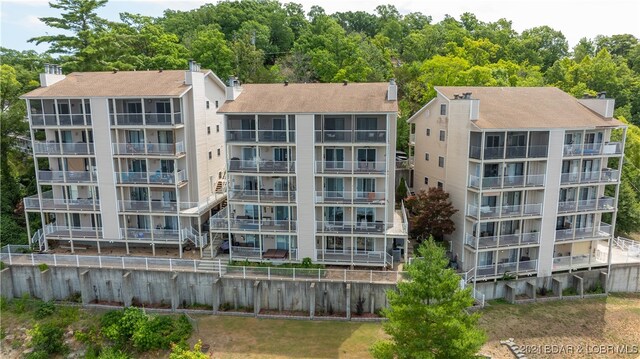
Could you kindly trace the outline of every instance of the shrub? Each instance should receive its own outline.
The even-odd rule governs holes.
[[[31,342],[34,352],[43,351],[50,354],[63,354],[67,349],[63,342],[63,338],[64,334],[61,328],[50,323],[36,324],[33,329],[28,332],[32,337]]]
[[[37,350],[39,351],[34,351],[29,354],[24,358],[28,359],[49,359],[50,356],[46,351],[42,350]]]
[[[604,290],[599,280],[594,284],[594,286],[589,289],[588,292],[588,293],[595,294],[600,294],[604,293]]]
[[[5,263],[2,261],[0,261],[0,270],[2,270],[6,268],[7,267]]]
[[[14,303],[14,313],[19,314],[23,313],[28,310],[27,309],[28,305],[30,301],[29,296],[30,295],[26,293],[20,298],[15,300]]]
[[[34,318],[37,319],[42,319],[46,317],[50,316],[55,312],[56,308],[53,302],[53,301],[44,302],[43,300],[43,302],[39,302],[38,306],[34,314]]]
[[[573,287],[569,287],[562,290],[563,297],[564,296],[571,296],[576,295],[578,294],[575,288]]]
[[[38,266],[39,270],[42,272],[43,272],[50,268],[49,267],[46,263],[40,263]]]
[[[311,258],[307,257],[306,257],[302,260],[301,264],[303,268],[308,268],[312,267],[313,264]]]
[[[107,347],[100,351],[100,353],[97,358],[100,359],[129,359],[131,358],[128,354],[117,349],[112,347]]]

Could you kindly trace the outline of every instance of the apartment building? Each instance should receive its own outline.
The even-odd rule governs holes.
[[[38,213],[44,226],[30,239],[44,251],[51,247],[70,248],[72,252],[91,247],[102,253],[106,248],[124,247],[128,253],[133,250],[154,255],[161,249],[168,254],[182,256],[183,250],[202,249],[209,241],[207,222],[212,209],[224,201],[225,154],[222,117],[215,112],[226,99],[226,85],[210,71],[200,69],[196,62],[190,62],[189,70],[86,72],[63,75],[60,68],[54,65],[47,65],[41,77],[41,86],[23,96],[27,104],[38,194],[24,199],[26,213]]]
[[[210,219],[212,235],[229,239],[231,259],[294,261],[310,258],[315,262],[340,265],[389,267],[398,262],[400,254],[406,256],[407,226],[406,217],[402,209],[396,210],[394,185],[397,106],[397,87],[395,82],[388,83],[278,84],[249,84],[240,86],[233,79],[228,100],[218,111],[223,114],[226,138],[228,206]]]
[[[437,96],[408,120],[412,127],[411,142],[414,168],[413,181],[415,190],[438,186],[450,193],[452,203],[460,211],[453,217],[457,229],[448,239],[462,269],[474,280],[486,280],[509,276],[547,276],[555,272],[608,266],[611,253],[610,246],[614,232],[626,126],[613,118],[614,101],[601,92],[597,97],[577,99],[556,88],[436,87]]]

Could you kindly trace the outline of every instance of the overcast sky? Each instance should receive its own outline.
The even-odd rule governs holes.
[[[393,3],[401,13],[420,12],[433,17],[434,22],[441,21],[446,13],[457,18],[464,12],[474,13],[480,21],[489,22],[504,18],[512,21],[514,29],[519,32],[532,27],[547,25],[563,33],[572,48],[581,37],[593,38],[599,34],[608,35],[628,33],[640,38],[640,0],[634,0],[485,0],[455,0],[437,1],[425,0],[421,1],[401,0],[390,1],[358,0],[294,0],[293,2],[301,3],[307,12],[312,5],[321,5],[328,14],[340,11],[362,11],[373,12],[377,5]],[[47,0],[0,0],[0,44],[4,47],[20,50],[32,49],[43,51],[47,49],[46,43],[39,46],[26,42],[29,38],[46,34],[57,34],[57,29],[48,28],[38,20],[39,17],[60,15],[57,10],[48,8]],[[138,13],[149,16],[161,16],[164,9],[188,10],[197,8],[208,1],[196,0],[126,0],[110,0],[107,5],[99,10],[99,15],[110,20],[117,20],[120,12]]]

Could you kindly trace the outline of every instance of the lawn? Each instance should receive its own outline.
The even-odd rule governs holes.
[[[619,295],[606,298],[513,305],[494,301],[481,312],[480,326],[487,332],[488,340],[480,352],[495,358],[514,358],[507,349],[499,344],[500,339],[514,338],[517,345],[640,345],[640,294]],[[380,323],[334,322],[296,320],[257,319],[246,317],[191,315],[195,320],[194,332],[190,340],[193,345],[198,339],[209,345],[214,358],[367,358],[370,345],[378,339],[385,336]],[[3,348],[0,357],[17,358],[24,349],[24,330],[33,326],[32,313],[18,314],[4,310],[2,314]],[[71,329],[83,329],[95,322],[103,312],[73,309],[60,312],[60,317],[75,316]],[[141,356],[145,358],[168,358],[168,351],[157,351]],[[609,352],[600,358],[640,358],[640,353],[633,355],[613,355]],[[551,358],[551,355],[528,355],[529,358]],[[568,355],[556,355],[555,358],[564,357]],[[588,357],[575,355],[570,358]]]

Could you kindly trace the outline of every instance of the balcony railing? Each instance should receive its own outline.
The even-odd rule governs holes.
[[[381,234],[388,229],[393,227],[393,223],[375,222],[360,222],[338,221],[316,221],[316,228],[318,233],[346,233],[369,234]]]
[[[540,237],[538,232],[528,232],[526,233],[506,234],[502,234],[498,236],[485,236],[477,237],[471,234],[467,233],[465,237],[465,243],[473,248],[478,249],[494,248],[498,247],[509,246],[526,245],[539,244]]]
[[[44,233],[48,239],[61,238],[65,239],[70,238],[76,239],[95,238],[103,238],[102,229],[101,227],[75,227],[63,225],[48,225],[43,228],[45,228]]]
[[[161,126],[170,126],[184,123],[180,112],[172,113],[148,113],[144,114],[140,113],[115,113],[110,114],[111,124],[115,126],[140,126],[144,125]]]
[[[51,191],[42,192],[42,199],[40,200],[37,195],[23,198],[25,209],[58,210],[90,211],[99,210],[100,203],[100,199],[88,198],[66,199],[62,198],[58,199],[54,199]]]
[[[31,123],[33,127],[44,126],[86,126],[91,125],[91,115],[77,114],[31,114]],[[86,123],[85,120],[85,115],[86,117]]]
[[[510,188],[519,187],[540,187],[544,185],[545,179],[545,175],[535,175],[531,174],[526,176],[508,176],[486,177],[481,178],[474,175],[469,175],[469,187],[476,188],[480,188],[480,183],[483,189]]]
[[[295,161],[264,161],[248,160],[230,159],[228,166],[228,171],[230,172],[247,173],[245,172],[254,173],[295,173]]]
[[[172,229],[162,229],[128,228],[126,229],[122,228],[121,233],[122,239],[130,240],[135,241],[152,242],[178,243],[181,238],[180,234],[180,230]]]
[[[386,170],[386,162],[380,161],[316,161],[316,173],[327,174],[347,174],[358,173],[356,174],[365,173],[384,173]]]
[[[385,192],[372,192],[358,191],[354,192],[348,191],[316,191],[316,203],[323,203],[338,204],[342,203],[349,204],[353,203],[374,204],[385,204]]]
[[[43,182],[62,183],[95,183],[97,180],[97,175],[95,172],[85,171],[38,171],[38,180]]]
[[[33,145],[34,153],[37,155],[73,155],[94,154],[94,143],[69,143],[47,142],[34,142]]]
[[[480,278],[501,276],[507,273],[511,274],[514,273],[518,274],[521,273],[525,274],[535,272],[537,271],[537,260],[528,260],[530,261],[507,262],[489,265],[478,266],[476,269],[476,277]]]
[[[261,202],[268,203],[272,202],[279,203],[286,203],[295,202],[296,196],[296,191],[274,191],[273,189],[263,190],[255,190],[235,189],[233,190],[229,190],[228,195],[229,200],[240,202]]]
[[[555,238],[556,242],[560,241],[564,241],[584,239],[592,238],[596,239],[601,238],[607,238],[611,237],[612,233],[612,226],[606,223],[602,223],[598,226],[594,227],[585,227],[562,229],[556,230]]]
[[[167,201],[163,201],[158,199],[153,199],[150,201],[146,200],[142,201],[122,200],[118,200],[119,208],[120,212],[139,212],[146,213],[150,212],[171,213],[176,213],[178,207],[176,202]]]
[[[187,181],[185,170],[180,170],[175,173],[166,173],[158,171],[154,172],[117,172],[116,177],[117,183],[124,184],[154,184],[173,185],[182,183]]]
[[[295,143],[295,131],[293,130],[285,131],[287,130],[251,130],[231,129],[226,132],[227,142],[267,142],[290,143]]]
[[[506,152],[504,147],[485,147],[484,152],[484,159],[486,160],[508,158],[506,159],[523,158],[543,158],[547,157],[548,150],[548,146],[544,145],[534,145],[530,146],[506,146]],[[478,146],[469,146],[469,157],[475,159],[481,159],[482,147]]]
[[[416,135],[415,133],[411,133],[410,135],[409,142],[411,143],[415,143],[416,139]]]
[[[387,131],[385,130],[315,130],[315,139],[316,143],[348,143],[357,142],[380,143],[386,143]]]
[[[564,144],[563,154],[565,157],[578,156],[588,156],[611,155],[618,155],[622,154],[622,144],[618,142],[613,142],[609,143],[605,143],[581,144]]]
[[[186,153],[185,152],[184,142],[181,141],[176,143],[117,143],[113,144],[113,148],[114,154],[119,155],[160,155],[175,156]]]
[[[359,251],[349,248],[345,249],[316,249],[317,261],[327,263],[350,263],[368,265],[372,265],[371,264],[384,266],[385,265],[393,265],[393,257],[384,251]]]
[[[568,184],[589,183],[616,182],[619,180],[619,171],[611,169],[604,169],[600,171],[593,171],[577,173],[561,173],[561,184],[564,185]]]
[[[566,270],[574,268],[583,268],[598,265],[605,265],[608,263],[605,261],[600,261],[594,256],[589,257],[589,254],[582,254],[580,255],[566,256],[553,258],[553,270]]]

